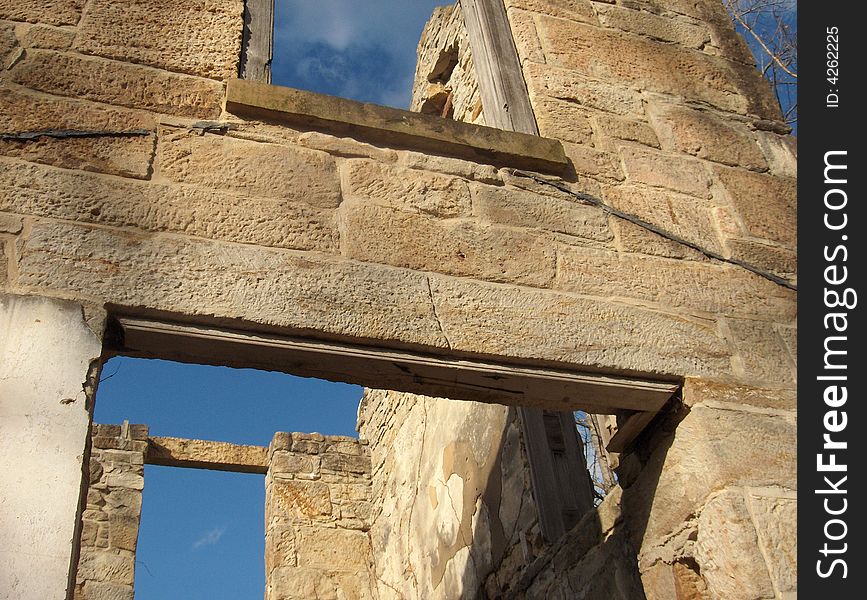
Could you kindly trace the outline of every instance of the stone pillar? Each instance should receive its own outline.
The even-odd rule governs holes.
[[[85,321],[81,306],[75,303],[43,297],[0,294],[0,530],[3,540],[0,550],[0,597],[6,600],[63,600],[67,595],[73,551],[82,482],[82,464],[85,455],[95,370],[101,351],[101,341]]]
[[[269,471],[266,477],[265,540],[266,574],[266,600],[304,600],[321,598],[372,599],[377,597],[371,573],[372,562],[368,532],[371,517],[370,458],[366,444],[350,437],[277,432],[269,448]]]
[[[126,422],[122,425],[94,425],[92,433],[92,447],[89,465],[89,484],[86,507],[82,519],[81,546],[74,597],[74,600],[133,600],[134,593],[135,554],[139,529],[144,481],[144,460],[148,444],[148,428],[144,425],[130,425]]]

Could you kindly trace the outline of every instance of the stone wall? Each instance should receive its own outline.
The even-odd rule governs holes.
[[[432,16],[425,26],[418,45],[416,69],[410,110],[430,114],[481,125],[485,124],[483,110],[471,52],[460,5],[454,4],[435,8]]]
[[[144,460],[148,444],[148,426],[124,424],[120,425],[93,424],[91,437],[92,443],[89,465],[89,484],[82,522],[80,545],[81,550],[73,599],[78,600],[132,600],[134,594],[135,558],[142,504],[142,492],[144,485]]]
[[[511,587],[525,564],[547,548],[540,532],[537,509],[531,493],[530,473],[516,411],[509,407],[429,397],[383,390],[367,390],[360,409],[359,431],[370,439],[374,510],[370,534],[380,598],[494,598]]]
[[[20,3],[0,11],[0,246],[0,291],[64,309],[77,317],[19,324],[22,332],[46,327],[59,343],[31,352],[8,346],[42,372],[64,354],[63,386],[16,396],[15,418],[45,417],[28,429],[48,435],[22,438],[19,452],[33,458],[62,430],[64,442],[48,472],[62,481],[63,501],[31,495],[40,509],[24,539],[53,539],[51,556],[40,550],[49,577],[36,580],[16,557],[1,557],[20,597],[61,598],[76,518],[75,496],[85,441],[90,360],[99,354],[93,330],[100,336],[107,309],[182,321],[462,357],[688,382],[681,403],[657,420],[620,461],[624,522],[648,598],[669,598],[673,588],[725,598],[732,575],[752,597],[787,597],[796,586],[791,564],[794,475],[795,292],[788,287],[649,231],[508,168],[371,142],[362,131],[287,126],[223,112],[224,79],[236,73],[242,26],[242,1],[188,2],[167,9],[165,0],[139,0],[125,10],[106,0]],[[585,192],[705,250],[795,280],[795,150],[773,100],[717,2],[675,0],[589,1],[507,0],[508,13],[541,134],[562,140],[571,165],[555,182],[573,192]],[[445,549],[423,557],[410,546],[414,528],[383,511],[371,522],[372,548],[386,548],[375,533],[398,528],[420,572],[403,574],[374,557],[375,573],[404,593],[418,574],[434,588],[477,556],[451,540],[468,526],[441,533]],[[405,514],[434,514],[446,496],[475,498],[452,470],[441,486]],[[26,480],[41,458],[4,469],[11,481]],[[474,465],[488,470],[493,439],[486,438]],[[414,420],[400,430],[416,445],[421,434]],[[494,413],[491,437],[507,430],[503,413]],[[469,591],[487,568],[465,568]],[[485,423],[472,415],[448,415],[449,423]],[[425,400],[416,411],[456,411]],[[447,453],[427,444],[436,465]],[[68,331],[76,332],[73,354],[66,353]],[[402,502],[417,495],[409,478]]]
[[[372,559],[368,532],[371,520],[370,455],[366,443],[349,437],[296,433],[276,433],[269,448],[269,470],[266,479],[265,538],[266,600],[298,600],[342,598],[348,600],[374,599],[378,597],[372,576]]]

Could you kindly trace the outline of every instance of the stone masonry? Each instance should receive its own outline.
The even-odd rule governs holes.
[[[146,426],[125,424],[121,425],[94,424],[91,437],[92,446],[89,464],[89,484],[85,509],[82,516],[81,551],[73,599],[78,600],[132,600],[134,595],[135,557],[141,512],[144,481],[144,458],[147,451],[148,430]]]
[[[135,486],[116,496],[105,487],[79,496],[101,348],[118,342],[105,325],[121,315],[463,360],[673,382],[682,389],[618,458],[619,489],[554,545],[541,543],[513,408],[372,390],[360,415],[364,443],[289,436],[271,445],[268,549],[270,597],[693,599],[789,600],[795,597],[796,270],[795,147],[769,89],[717,0],[504,0],[508,19],[539,133],[562,143],[568,166],[529,174],[482,151],[457,157],[448,149],[378,138],[365,128],[284,120],[280,115],[225,110],[227,81],[237,74],[243,25],[243,0],[22,1],[0,5],[0,302],[3,532],[28,552],[0,552],[2,600],[126,597],[132,578],[131,528],[113,530],[107,507],[134,506]],[[449,89],[455,119],[477,122],[474,81],[460,20],[463,10],[439,10],[421,45],[418,101]],[[136,480],[135,463],[93,442],[98,485]],[[584,193],[672,235],[660,235],[575,196]],[[474,129],[475,139],[518,139]],[[354,557],[334,561],[329,549],[345,549]]]

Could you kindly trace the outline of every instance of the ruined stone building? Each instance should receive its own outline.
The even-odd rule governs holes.
[[[0,599],[131,599],[144,464],[174,464],[266,473],[266,598],[271,599],[795,599],[795,148],[774,98],[718,0],[466,0],[435,12],[421,39],[412,112],[379,107],[268,85],[269,1],[245,0],[0,0]],[[269,449],[149,436],[146,424],[90,424],[101,362],[116,354],[275,370],[366,385],[358,423],[360,439],[276,432]],[[595,507],[570,411],[607,415],[605,438],[620,484]]]

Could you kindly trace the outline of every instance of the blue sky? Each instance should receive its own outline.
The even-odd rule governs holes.
[[[453,3],[445,0],[275,0],[274,58],[272,64],[272,83],[406,109],[409,104],[415,67],[416,49],[423,27],[435,7]]]
[[[148,423],[151,435],[217,440],[244,444],[267,445],[276,431],[318,431],[326,434],[355,435],[356,409],[363,390],[358,386],[296,377],[280,373],[185,364],[166,361],[115,357],[104,365],[95,406],[96,423]],[[264,476],[147,465],[135,581],[137,600],[205,600],[262,598],[264,587]]]

